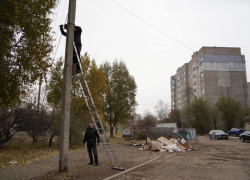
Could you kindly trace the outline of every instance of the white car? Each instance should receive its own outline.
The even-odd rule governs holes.
[[[209,133],[209,137],[210,139],[215,138],[217,140],[221,139],[225,139],[228,140],[228,134],[224,132],[221,130],[211,130]]]
[[[123,132],[123,138],[127,137],[131,137],[131,133],[129,129],[125,129]]]

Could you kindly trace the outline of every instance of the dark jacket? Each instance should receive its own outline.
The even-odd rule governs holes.
[[[97,137],[97,143],[100,143],[100,138],[98,133],[95,127],[91,128],[88,127],[85,132],[83,143],[86,143],[86,141],[88,142],[92,142],[90,141],[95,142],[96,140]]]
[[[74,30],[75,28],[74,33],[74,38],[75,44],[81,44],[81,35],[82,31],[81,27],[77,26],[74,26]],[[65,36],[68,34],[63,30],[63,26],[60,26],[61,33]]]

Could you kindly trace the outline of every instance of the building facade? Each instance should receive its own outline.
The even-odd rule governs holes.
[[[198,51],[193,53],[191,60],[178,69],[175,75],[171,76],[170,80],[171,90],[171,109],[182,109],[186,102],[191,101],[195,97],[200,97],[208,101],[209,105],[213,106],[222,95],[229,96],[238,101],[242,103],[242,105],[248,106],[248,90],[246,76],[245,56],[241,54],[241,48],[221,47],[203,47]]]

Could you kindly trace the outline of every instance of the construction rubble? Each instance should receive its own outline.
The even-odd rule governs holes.
[[[146,144],[140,143],[141,144],[136,144],[134,140],[132,143],[133,144],[124,144],[127,146],[138,146],[139,148],[139,150],[147,150],[165,152],[185,152],[188,150],[193,150],[193,148],[188,141],[187,141],[183,138],[166,138],[161,136],[156,140],[151,140],[148,138],[147,137],[147,142]]]

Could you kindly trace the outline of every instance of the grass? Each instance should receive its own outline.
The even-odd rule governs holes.
[[[0,146],[0,168],[5,168],[14,164],[9,163],[12,162],[17,162],[16,166],[17,165],[22,165],[26,164],[45,158],[50,157],[54,155],[59,154],[59,146],[58,139],[55,138],[55,142],[52,147],[47,146],[49,145],[48,138],[40,138],[37,145],[32,145],[32,138],[31,138],[27,135],[23,133],[13,137],[13,139],[6,145]],[[82,149],[82,145],[81,144],[79,145],[74,145],[69,147],[70,151]]]
[[[9,145],[3,145],[0,149],[0,169],[8,167],[14,165],[9,162],[17,162],[16,166],[17,165],[22,165],[26,164],[45,158],[50,157],[54,155],[59,154],[59,148],[58,139],[54,139],[56,143],[54,143],[53,147],[48,147],[48,139],[44,138],[39,140],[37,145],[32,145],[32,138],[25,134],[21,134],[14,137],[13,138],[8,144]],[[127,143],[127,144],[132,142],[132,139],[122,138],[122,132],[118,132],[118,134],[114,134],[114,137],[109,137],[111,144],[118,144]],[[78,144],[80,145],[74,145],[69,147],[70,151],[78,150],[82,149],[82,144]],[[143,141],[134,141],[137,143],[145,142],[145,140],[141,140]]]

